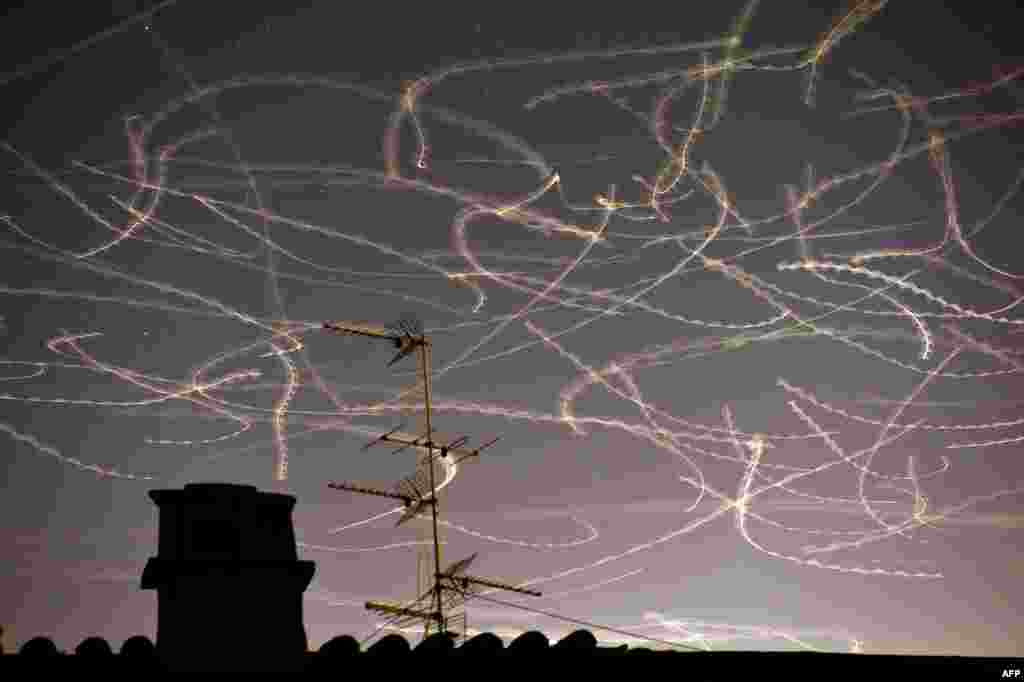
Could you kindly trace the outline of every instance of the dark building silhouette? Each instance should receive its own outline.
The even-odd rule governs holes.
[[[113,668],[115,658],[112,648],[105,638],[97,636],[91,636],[85,638],[74,650],[74,665],[87,677],[101,674]]]
[[[503,653],[504,647],[503,641],[497,636],[492,633],[484,632],[473,637],[460,646],[458,650],[459,654],[463,656],[471,656],[485,658],[492,658]]]
[[[296,500],[293,496],[262,492],[251,486],[216,483],[188,484],[181,490],[155,490],[148,493],[159,508],[159,554],[147,562],[142,578],[142,588],[158,590],[157,653],[170,670],[288,670],[300,665],[308,647],[303,621],[302,598],[315,570],[314,561],[299,561],[291,515]]]
[[[101,637],[95,636],[91,636],[84,639],[75,649],[75,655],[83,659],[87,659],[91,661],[101,661],[113,657],[113,651],[109,643]]]
[[[318,678],[325,674],[346,679],[373,679],[382,675],[411,677],[430,673],[430,665],[439,665],[443,674],[476,674],[497,663],[503,675],[520,674],[549,677],[555,674],[590,674],[596,669],[608,674],[661,675],[683,680],[784,679],[850,678],[887,680],[899,678],[975,680],[1020,678],[1014,671],[1024,669],[1024,659],[941,656],[907,656],[863,655],[847,653],[708,651],[690,652],[660,651],[643,648],[588,646],[589,636],[575,635],[564,647],[550,646],[541,633],[528,633],[502,649],[500,640],[488,632],[436,657],[418,655],[403,636],[391,633],[360,654],[357,641],[347,635],[336,638],[338,651],[308,652],[298,664],[290,663],[293,669]],[[26,679],[31,675],[41,679],[112,675],[117,679],[133,676],[140,679],[164,672],[170,666],[149,662],[141,664],[122,647],[121,655],[90,659],[78,653],[72,656],[61,654],[50,639],[39,637],[24,645],[18,655],[0,657],[0,679]],[[259,668],[251,663],[259,659],[258,652],[246,649],[223,651],[233,659],[233,667],[220,665],[219,670],[247,671],[283,669],[279,664]],[[218,667],[199,663],[192,669],[217,671]]]
[[[352,666],[361,654],[359,642],[350,635],[339,635],[324,643],[315,654],[307,656],[307,670],[313,672],[337,672]]]
[[[320,656],[330,658],[346,658],[357,656],[360,652],[360,646],[358,641],[350,635],[341,635],[333,638],[325,643],[319,648],[318,653]]]
[[[37,636],[30,639],[23,644],[20,650],[20,656],[25,658],[36,659],[42,659],[55,658],[61,654],[51,638],[43,636]]]
[[[531,630],[520,635],[510,643],[507,650],[510,654],[527,655],[536,655],[545,652],[549,649],[549,639],[542,632],[535,630]]]
[[[384,636],[371,645],[365,652],[365,656],[374,660],[391,661],[395,659],[403,659],[411,653],[411,646],[405,638],[397,634],[393,633]]]
[[[129,675],[141,675],[161,672],[155,646],[148,637],[141,635],[135,635],[127,639],[122,645],[118,655],[120,672]]]
[[[123,657],[137,659],[147,659],[156,656],[155,646],[149,638],[143,635],[134,635],[125,640],[120,649],[119,655]]]
[[[447,655],[455,648],[454,637],[451,633],[447,633],[436,632],[423,639],[412,652],[418,656]]]
[[[550,671],[591,671],[604,660],[625,662],[634,675],[669,675],[681,679],[738,679],[753,678],[806,679],[841,675],[865,678],[1019,679],[1024,659],[921,656],[888,656],[809,652],[657,651],[642,647],[602,646],[590,630],[577,630],[553,644],[541,631],[525,632],[507,645],[493,633],[482,633],[456,647],[449,636],[434,634],[414,647],[400,634],[387,634],[365,650],[351,635],[336,636],[316,652],[308,652],[302,617],[302,596],[314,573],[313,562],[299,561],[291,519],[295,498],[285,495],[264,493],[251,486],[194,483],[181,490],[160,490],[149,493],[160,510],[159,552],[145,567],[141,587],[158,591],[158,629],[156,645],[141,634],[127,639],[116,657],[105,639],[90,636],[80,643],[72,657],[61,652],[49,637],[36,637],[23,644],[18,655],[0,656],[0,679],[95,677],[99,675],[144,678],[167,671],[256,672],[292,671],[370,679],[382,675],[422,675],[431,665],[442,664],[441,670],[480,672],[480,666],[501,662],[506,675],[529,669],[550,677]]]
[[[590,631],[581,629],[573,632],[557,642],[556,644],[551,647],[553,651],[560,652],[564,652],[579,653],[592,651],[597,649],[598,645],[597,639]]]
[[[111,643],[100,637],[86,637],[79,645],[75,647],[75,655],[91,663],[102,662],[109,662],[109,659],[114,657],[114,649],[111,648]]]

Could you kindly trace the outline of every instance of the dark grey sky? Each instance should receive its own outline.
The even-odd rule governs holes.
[[[850,8],[761,1],[741,42],[755,57],[731,74],[726,99],[713,78],[703,120],[694,124],[705,83],[694,80],[667,108],[672,146],[700,125],[680,181],[660,198],[660,221],[643,186],[672,163],[645,121],[682,78],[534,100],[576,83],[612,83],[701,67],[701,50],[678,47],[724,37],[745,5],[729,1],[671,13],[655,5],[612,13],[482,9],[452,18],[423,6],[344,13],[336,3],[252,3],[232,14],[182,0],[142,20],[134,3],[76,18],[55,7],[16,11],[4,22],[0,74],[6,107],[2,173],[4,382],[0,390],[0,436],[8,441],[2,466],[0,599],[7,648],[44,633],[68,650],[90,633],[113,640],[155,632],[156,594],[138,589],[143,564],[156,552],[156,512],[145,491],[197,481],[236,481],[294,494],[302,556],[319,562],[304,614],[312,647],[339,633],[368,636],[381,620],[361,607],[367,598],[402,600],[414,595],[418,527],[393,527],[387,503],[327,490],[327,480],[349,479],[386,486],[413,470],[413,457],[358,449],[370,435],[400,422],[399,410],[371,411],[413,381],[411,362],[387,370],[388,348],[304,328],[327,318],[388,323],[409,310],[421,317],[434,341],[436,429],[500,443],[459,470],[442,498],[447,560],[479,551],[478,573],[537,585],[538,608],[700,647],[1021,656],[1016,579],[1021,574],[1020,321],[1010,304],[1018,297],[1020,197],[1009,193],[1020,173],[1020,92],[1015,3],[888,3],[816,64],[816,106],[807,106],[806,50],[767,55],[772,48],[814,47]],[[502,634],[538,628],[556,637],[574,626],[509,608],[472,602],[469,626]],[[703,267],[695,235],[720,219],[711,177],[719,178],[749,230],[730,217],[702,255],[727,262],[727,273]],[[603,217],[594,197],[612,187],[629,207],[612,212],[603,243],[540,229],[541,220],[590,229]],[[820,220],[802,252],[787,212],[787,186],[821,194],[800,216],[804,227]],[[900,112],[850,70],[919,99],[904,139]],[[392,137],[387,132],[404,87],[421,76],[432,82]],[[288,320],[302,352],[272,353],[273,320]],[[133,151],[149,160],[147,185],[133,199]],[[951,211],[968,240],[919,256],[951,230]],[[929,130],[946,134],[945,167],[929,161]],[[196,373],[213,387],[200,404],[181,397]],[[126,238],[116,234],[152,202],[162,189],[149,221]],[[906,430],[916,428],[849,463],[829,464]],[[850,271],[852,255],[900,251]],[[902,145],[904,152],[881,184],[876,168]],[[389,148],[405,181],[385,184]],[[418,169],[417,124],[427,137],[426,169]],[[778,304],[796,319],[816,319],[816,334],[783,319]],[[709,65],[727,58],[722,45],[705,48]],[[807,256],[817,271],[779,270]],[[560,183],[531,202],[552,169]],[[289,478],[274,480],[286,447]],[[477,286],[455,286],[450,276],[462,273]],[[715,101],[726,102],[721,120],[710,120]],[[489,213],[459,227],[473,207]],[[520,200],[522,213],[494,211]]]

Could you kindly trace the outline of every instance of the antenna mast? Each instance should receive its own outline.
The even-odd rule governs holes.
[[[398,605],[372,601],[365,602],[368,609],[424,623],[424,637],[429,634],[433,624],[442,635],[449,632],[445,609],[465,599],[474,587],[480,586],[538,596],[539,592],[520,588],[493,580],[468,576],[462,574],[477,554],[453,564],[445,571],[441,571],[435,451],[439,451],[440,459],[444,460],[450,455],[457,455],[455,462],[475,456],[496,442],[498,437],[474,449],[463,447],[468,439],[463,436],[445,444],[434,443],[431,406],[430,364],[432,343],[423,333],[422,324],[412,316],[405,316],[394,325],[395,331],[370,325],[347,322],[323,322],[323,328],[336,333],[362,335],[391,341],[398,351],[388,364],[390,366],[418,349],[424,397],[424,422],[425,432],[422,436],[402,434],[397,428],[382,435],[367,445],[365,449],[381,441],[402,444],[397,453],[409,447],[425,451],[428,476],[429,494],[416,487],[416,475],[403,479],[397,486],[399,492],[390,492],[351,483],[328,483],[331,488],[401,500],[406,508],[397,525],[421,514],[424,506],[430,505],[433,553],[433,577],[429,590],[411,604]],[[428,596],[430,600],[429,609],[416,608],[416,604]],[[456,600],[446,605],[445,590],[454,593]],[[466,620],[462,614],[463,631]]]

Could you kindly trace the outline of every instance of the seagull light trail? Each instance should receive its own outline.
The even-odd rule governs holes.
[[[858,39],[886,22],[897,2],[859,0],[795,44],[766,44],[778,6],[747,0],[711,38],[451,61],[387,87],[347,81],[333,70],[225,73],[176,52],[172,32],[145,28],[144,44],[174,78],[130,112],[112,110],[103,154],[67,149],[54,154],[15,130],[0,146],[13,190],[0,206],[4,356],[1,428],[20,477],[30,467],[66,477],[59,486],[115,486],[209,478],[246,481],[316,500],[318,514],[298,506],[299,547],[373,588],[400,589],[395,567],[426,543],[393,521],[406,510],[390,501],[330,497],[321,482],[407,476],[430,446],[359,448],[404,419],[430,418],[433,444],[488,430],[516,433],[472,462],[440,460],[446,553],[472,547],[509,561],[520,587],[552,584],[542,606],[596,622],[606,615],[592,603],[637,591],[631,612],[608,610],[616,637],[653,630],[660,640],[713,651],[743,640],[818,651],[884,649],[885,630],[850,633],[828,623],[741,625],[710,617],[685,616],[686,590],[647,588],[685,578],[687,553],[735,551],[744,571],[880,589],[965,579],[944,567],[937,544],[980,546],[952,530],[991,509],[1021,509],[1019,454],[1023,440],[1021,336],[1024,268],[1013,250],[1024,168],[986,165],[986,155],[1024,120],[1018,98],[1024,68],[1012,65],[938,91],[868,59]],[[364,336],[324,335],[319,320],[369,320],[373,330],[412,307],[426,318],[435,365],[421,375],[406,363],[385,370],[381,346]],[[0,76],[0,88],[134,34],[187,3],[165,2],[46,58]],[[830,132],[780,151],[782,133],[757,102]],[[320,608],[360,606],[332,595],[354,593],[328,572],[312,598]],[[491,630],[516,631],[498,618]]]

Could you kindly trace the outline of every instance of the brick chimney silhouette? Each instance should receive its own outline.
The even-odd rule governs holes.
[[[153,490],[148,493],[159,509],[159,555],[147,561],[140,587],[158,590],[157,652],[171,670],[288,670],[300,665],[308,647],[303,621],[302,597],[314,574],[315,562],[298,560],[291,514],[297,499],[288,495],[263,492],[252,486],[218,483],[195,483],[178,490]]]

